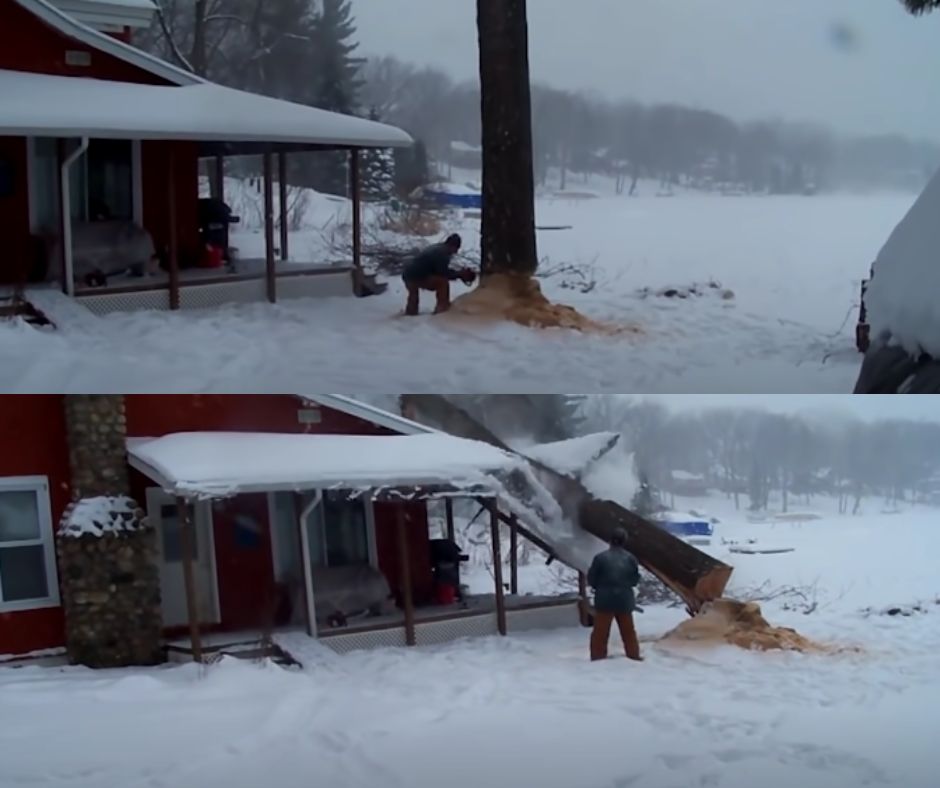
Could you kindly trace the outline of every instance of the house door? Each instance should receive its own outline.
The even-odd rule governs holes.
[[[169,628],[188,625],[188,619],[182,561],[182,545],[176,500],[160,489],[152,488],[147,491],[148,513],[157,535],[162,605],[164,627]],[[189,505],[189,515],[194,526],[194,575],[196,590],[197,607],[201,624],[213,624],[219,621],[211,523],[211,509],[207,501]]]
[[[268,500],[265,494],[235,496],[213,504],[212,515],[221,618],[224,627],[229,630],[264,628],[277,623],[279,602],[272,563],[272,548],[268,520]]]

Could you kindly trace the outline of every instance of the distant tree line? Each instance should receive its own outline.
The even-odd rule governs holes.
[[[480,96],[477,81],[457,82],[439,69],[415,66],[393,57],[364,58],[358,51],[353,0],[157,0],[158,13],[151,29],[138,37],[137,44],[198,74],[227,85],[330,110],[370,117],[403,127],[419,140],[417,147],[369,163],[379,182],[366,184],[369,195],[384,194],[390,186],[401,195],[428,181],[432,164],[475,164],[473,149],[480,144]],[[565,188],[573,179],[593,173],[610,175],[617,193],[637,193],[639,179],[656,179],[664,190],[678,183],[710,190],[768,193],[805,193],[836,186],[919,188],[940,162],[940,147],[898,135],[839,137],[825,128],[774,121],[740,124],[716,112],[671,104],[649,105],[534,85],[532,91],[536,181],[544,187],[550,179]],[[342,195],[347,187],[346,161],[343,155],[292,156],[293,182]],[[911,11],[924,12],[938,3],[906,0]],[[462,149],[452,150],[453,142],[466,143]]]
[[[681,183],[706,189],[772,193],[802,193],[835,186],[919,188],[940,163],[940,146],[895,135],[841,137],[822,127],[774,121],[739,124],[719,113],[672,104],[649,105],[628,101],[615,102],[595,95],[560,90],[544,85],[532,86],[536,178],[543,185],[552,173],[565,187],[573,174],[603,173],[613,178],[617,192],[635,193],[639,178],[656,179],[664,188]],[[467,149],[480,144],[479,91],[475,83],[454,81],[439,69],[415,66],[391,56],[367,60],[362,70],[363,95],[386,118],[424,141],[433,160],[467,162]],[[467,144],[453,151],[452,142]]]
[[[753,410],[716,409],[699,413],[675,413],[654,402],[615,396],[583,398],[580,409],[582,431],[613,430],[623,433],[625,444],[634,454],[637,475],[655,489],[668,492],[678,471],[699,476],[710,489],[726,492],[738,505],[753,509],[765,509],[772,494],[779,495],[784,510],[820,495],[838,496],[842,510],[857,512],[865,498],[881,497],[888,505],[903,501],[940,504],[940,424],[895,419],[877,422],[815,418]]]

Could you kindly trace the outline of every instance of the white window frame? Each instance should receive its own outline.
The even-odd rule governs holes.
[[[369,564],[373,569],[378,569],[378,556],[376,532],[374,501],[371,495],[363,492],[363,500],[365,515]],[[268,512],[273,566],[276,571],[280,566],[281,560],[280,551],[284,549],[276,535],[276,527],[275,523],[277,514],[276,495],[289,495],[292,493],[273,492],[268,494]],[[323,498],[314,511],[319,527],[315,527],[312,534],[320,543],[323,556],[327,556],[326,534],[322,517]],[[319,490],[320,494],[324,495],[328,490]]]
[[[34,539],[11,542],[0,542],[0,550],[17,547],[42,545],[49,596],[39,599],[4,602],[2,596],[2,585],[0,585],[0,613],[52,608],[60,606],[59,586],[55,553],[55,536],[53,530],[48,476],[25,476],[23,477],[0,477],[0,492],[33,492],[36,496],[40,530],[40,537],[38,541]]]
[[[360,496],[348,499],[354,501],[361,501],[363,506],[367,541],[368,565],[376,569],[378,568],[375,528],[374,501],[372,496],[363,491]],[[322,554],[326,562],[325,567],[329,567],[328,554],[329,556],[325,523],[325,494],[331,490],[323,489],[321,493],[322,497],[317,509],[319,510],[317,523],[319,527],[317,535],[321,544]]]
[[[143,227],[144,207],[142,144],[140,140],[131,140],[132,220],[138,227]],[[36,137],[31,136],[26,138],[27,152],[27,182],[30,226],[31,232],[35,233],[45,228],[39,227],[39,215],[38,198],[35,181],[37,174],[36,160],[37,154]],[[85,167],[84,181],[85,187],[82,197],[84,213],[88,213],[87,151],[73,167]]]

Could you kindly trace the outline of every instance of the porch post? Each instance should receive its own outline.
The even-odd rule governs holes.
[[[225,194],[224,181],[225,175],[224,156],[218,155],[214,157],[214,170],[213,185],[214,197],[219,200],[225,200]]]
[[[71,244],[71,218],[70,191],[68,177],[68,169],[64,166],[67,154],[65,140],[57,139],[57,150],[59,202],[60,257],[62,290],[64,294],[69,295],[69,248]]]
[[[451,542],[455,541],[455,531],[453,505],[453,500],[450,498],[445,498],[445,505],[446,527],[446,538]]]
[[[518,594],[518,522],[516,515],[510,516],[510,592],[513,596]]]
[[[63,290],[66,295],[75,296],[73,260],[70,173],[71,167],[88,149],[90,140],[86,137],[82,137],[76,151],[67,154],[64,140],[59,140],[58,152],[60,197],[60,226],[62,253]]]
[[[312,576],[312,568],[310,564],[309,535],[305,516],[305,507],[302,494],[295,493],[293,497],[299,532],[301,551],[301,570],[304,587],[304,596],[305,618],[307,633],[310,637],[316,637],[317,633]]]
[[[289,217],[288,198],[287,165],[286,153],[281,150],[278,154],[279,209],[280,207],[280,238],[281,260],[286,262],[289,258]]]
[[[171,310],[180,310],[180,282],[178,248],[176,185],[176,160],[172,142],[168,147],[168,205],[169,213],[168,217],[169,241],[169,286],[170,290],[169,297]]]
[[[355,276],[361,275],[362,264],[361,245],[361,191],[360,160],[359,151],[353,148],[350,152],[350,162],[349,166],[350,178],[350,187],[352,202],[352,230],[353,234],[352,243],[353,263]]]
[[[276,271],[274,231],[273,169],[273,154],[267,150],[263,155],[264,224],[265,239],[267,298],[270,303],[276,303],[277,298],[276,289]]]
[[[399,552],[400,578],[405,621],[406,645],[411,646],[416,645],[415,615],[414,607],[410,560],[406,532],[406,519],[404,506],[399,502],[397,509],[397,537]]]
[[[193,569],[194,546],[193,541],[193,525],[190,519],[186,500],[178,496],[176,500],[181,543],[182,563],[188,621],[194,662],[202,662],[203,655],[199,625],[196,582]]]
[[[493,556],[493,568],[495,584],[495,590],[498,634],[505,636],[507,632],[507,622],[502,571],[502,563],[499,526],[499,515],[497,499],[493,499],[489,505],[491,517],[491,536]]]

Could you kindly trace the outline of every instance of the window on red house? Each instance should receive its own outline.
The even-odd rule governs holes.
[[[87,152],[74,163],[70,170],[70,194],[71,216],[74,221],[93,221],[105,218],[129,221],[135,217],[133,174],[134,170],[133,143],[126,140],[91,140]],[[34,231],[57,232],[59,225],[60,208],[59,187],[59,165],[57,140],[49,138],[35,138],[33,148],[30,183]]]
[[[0,479],[0,611],[14,611],[59,604],[55,569],[53,537],[48,496],[48,484],[44,478],[32,477]]]
[[[310,515],[308,521],[308,536],[311,566],[328,566],[332,567],[371,563],[368,508],[370,503],[363,497],[350,499],[348,491],[325,491],[320,503]],[[274,495],[275,540],[278,546],[276,574],[280,578],[299,575],[300,547],[297,526],[299,512],[296,508],[293,493],[278,493]],[[309,504],[314,498],[314,492],[300,496],[301,508]]]

